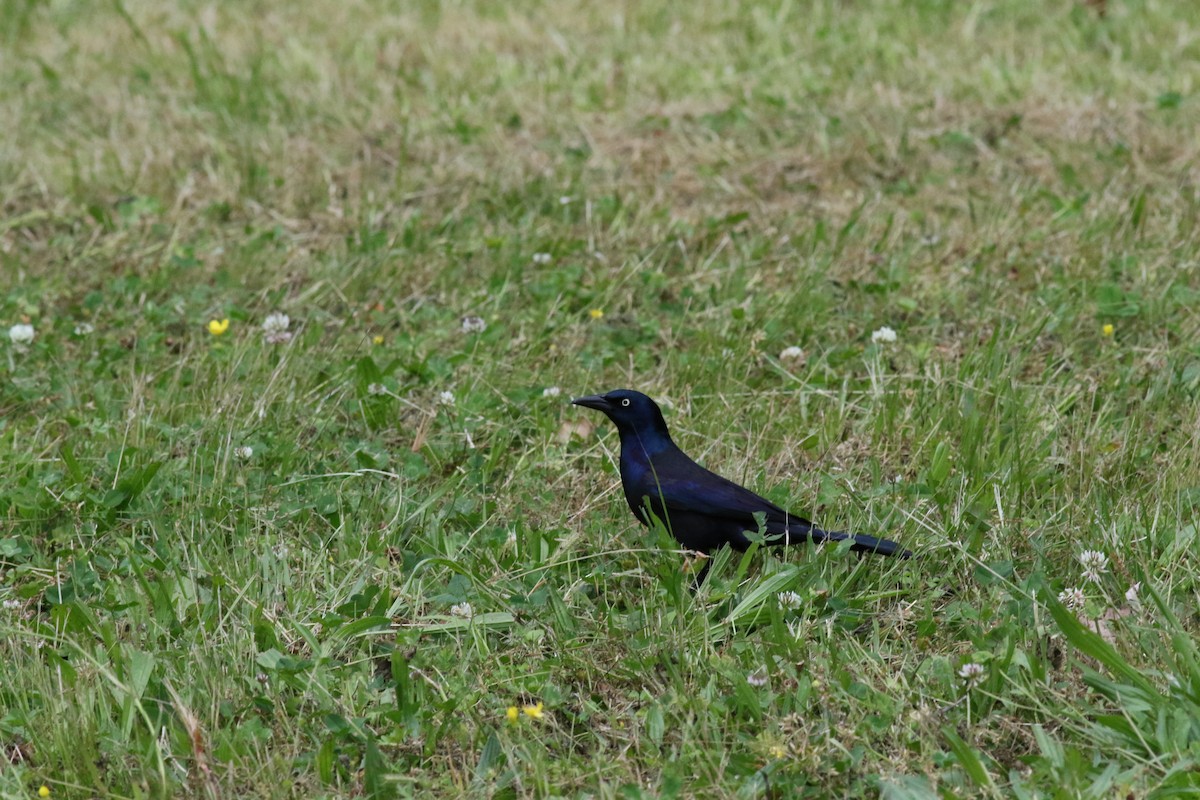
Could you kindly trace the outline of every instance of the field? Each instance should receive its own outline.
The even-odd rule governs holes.
[[[0,797],[23,798],[597,797],[1166,798],[1200,793],[1200,535],[1200,105],[1200,27],[1191,4],[1166,0],[697,2],[196,2],[13,0],[0,4]],[[569,398],[628,386],[661,400],[677,443],[703,464],[830,528],[887,536],[917,552],[911,561],[859,557],[835,546],[720,554],[698,595],[668,534],[638,526],[620,494],[616,429]]]

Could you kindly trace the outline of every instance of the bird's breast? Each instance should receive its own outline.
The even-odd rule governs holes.
[[[620,469],[622,481],[625,486],[638,489],[644,492],[656,485],[653,466],[648,459],[622,453],[620,464]]]
[[[623,453],[620,463],[622,483],[627,502],[634,513],[641,521],[646,522],[644,503],[644,498],[649,497],[653,508],[661,515],[661,506],[660,493],[655,480],[653,467],[648,460],[629,456]]]

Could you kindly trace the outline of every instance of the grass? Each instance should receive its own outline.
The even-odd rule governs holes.
[[[66,797],[1086,797],[1195,795],[1200,753],[1200,658],[1196,652],[1198,456],[1197,36],[1185,3],[1113,0],[1103,16],[1079,3],[1003,0],[772,4],[417,3],[89,4],[26,1],[0,5],[0,334],[19,323],[36,330],[27,348],[0,340],[0,659],[0,795]],[[921,554],[913,561],[861,560],[836,550],[721,556],[703,593],[693,598],[670,539],[637,527],[618,492],[616,432],[567,397],[626,386],[663,398],[676,440],[703,463],[833,527],[887,535]],[[260,323],[275,310],[291,316],[289,343],[265,343]],[[1084,549],[1106,554],[1098,582],[1082,578]],[[883,325],[898,331],[896,343],[871,342]],[[1061,605],[1080,587],[1083,608]]]

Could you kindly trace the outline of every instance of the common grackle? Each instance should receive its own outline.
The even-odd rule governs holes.
[[[761,515],[765,544],[784,545],[810,540],[814,542],[853,540],[852,550],[908,558],[912,554],[890,540],[841,532],[825,531],[803,517],[791,513],[760,496],[698,465],[673,443],[659,407],[647,395],[631,390],[616,390],[603,395],[586,396],[571,400],[574,404],[602,411],[616,424],[621,442],[620,469],[623,490],[629,507],[644,525],[651,525],[651,514],[660,519],[682,547],[707,555],[725,544],[740,552],[746,550],[751,542],[745,533],[761,529],[755,514]],[[708,569],[707,564],[695,581],[698,586]]]

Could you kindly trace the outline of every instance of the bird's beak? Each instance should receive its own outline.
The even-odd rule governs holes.
[[[599,395],[593,395],[576,398],[572,400],[572,404],[599,410],[606,413],[610,411],[613,407],[610,401],[604,397]]]

